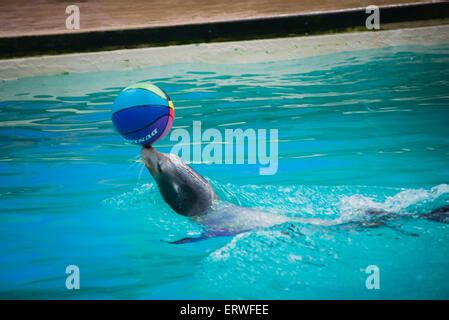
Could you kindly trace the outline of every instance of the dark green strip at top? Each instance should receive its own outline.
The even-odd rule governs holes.
[[[365,21],[368,16],[364,8],[274,17],[183,25],[102,31],[83,32],[48,35],[37,35],[0,38],[0,57],[4,58],[48,54],[110,50],[122,48],[132,48],[194,43],[240,40],[281,37],[343,31],[349,28],[365,28]],[[424,3],[380,7],[380,24],[403,22],[449,18],[449,1],[444,2]]]

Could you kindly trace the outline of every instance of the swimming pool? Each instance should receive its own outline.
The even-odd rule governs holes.
[[[398,46],[368,50],[355,50],[299,59],[241,64],[182,63],[128,70],[20,78],[1,83],[0,157],[0,298],[38,298],[175,299],[188,298],[211,299],[301,299],[368,298],[397,299],[449,298],[448,225],[412,217],[449,203],[449,82],[448,43],[430,46]],[[279,167],[276,176],[258,175],[258,165],[217,165],[193,164],[194,168],[210,180],[222,199],[239,205],[260,208],[293,218],[304,217],[362,219],[365,209],[377,208],[411,215],[374,228],[325,228],[292,222],[225,238],[216,238],[184,245],[172,245],[165,242],[201,233],[200,226],[172,212],[159,195],[151,177],[139,161],[139,148],[123,142],[111,125],[110,104],[123,87],[139,81],[151,81],[169,93],[176,106],[175,128],[191,128],[193,120],[201,119],[203,128],[277,128],[279,133]],[[80,267],[81,290],[67,290],[65,268],[72,263]],[[363,269],[374,264],[380,269],[380,290],[368,290],[365,285],[367,275]],[[159,148],[167,153],[173,143],[165,137]]]

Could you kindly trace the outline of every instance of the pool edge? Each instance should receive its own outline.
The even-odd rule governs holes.
[[[355,8],[330,11],[326,11],[266,17],[193,24],[123,29],[101,30],[82,32],[28,35],[5,37],[0,37],[0,59],[41,55],[55,55],[65,53],[105,51],[123,48],[156,47],[174,45],[248,40],[299,36],[352,31],[360,31],[365,29],[365,21],[368,16],[364,8]],[[444,19],[449,17],[449,2],[416,3],[380,6],[380,13],[381,27],[386,24],[437,19]]]
[[[27,77],[90,72],[129,70],[183,63],[209,63],[230,64],[253,63],[297,59],[346,51],[366,50],[392,46],[417,45],[423,46],[444,43],[449,43],[449,24],[414,28],[397,29],[375,32],[357,32],[273,39],[265,39],[219,43],[190,44],[186,45],[132,49],[84,53],[76,53],[0,60],[0,79],[4,81]]]

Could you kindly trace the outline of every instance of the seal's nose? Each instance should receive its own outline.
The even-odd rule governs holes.
[[[154,171],[157,167],[157,163],[158,159],[157,152],[153,147],[149,146],[143,146],[141,150],[141,157],[143,162],[147,168]]]

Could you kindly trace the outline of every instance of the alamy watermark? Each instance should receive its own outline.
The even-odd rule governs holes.
[[[369,290],[376,290],[380,289],[380,268],[376,265],[370,265],[365,268],[360,270],[363,272],[367,274],[368,275],[365,281],[365,287]]]
[[[179,156],[183,161],[193,163],[220,164],[241,164],[260,165],[259,172],[260,175],[273,175],[277,173],[278,167],[278,129],[254,129],[248,128],[244,130],[240,128],[232,129],[225,129],[224,132],[214,128],[210,128],[202,131],[201,121],[193,121],[192,134],[186,129],[182,128],[173,129],[170,135],[170,141],[177,143],[171,148],[171,153]]]
[[[376,30],[380,29],[380,11],[378,6],[374,5],[369,5],[371,6],[366,7],[365,12],[367,14],[371,14],[366,18],[365,23],[365,25],[368,30],[372,30],[376,29]]]
[[[79,30],[80,28],[80,10],[78,6],[76,5],[70,5],[66,7],[65,13],[69,15],[66,19],[65,22],[66,29],[71,30]]]
[[[70,5],[66,7],[65,12],[67,16],[65,22],[66,29],[71,30],[80,30],[80,11],[79,6],[75,5]],[[365,13],[370,15],[365,19],[365,25],[368,30],[380,29],[380,10],[378,6],[374,5],[370,5],[365,9]]]
[[[65,273],[68,275],[65,282],[66,288],[69,290],[76,290],[80,289],[80,270],[78,266],[76,265],[68,265],[66,268]]]

